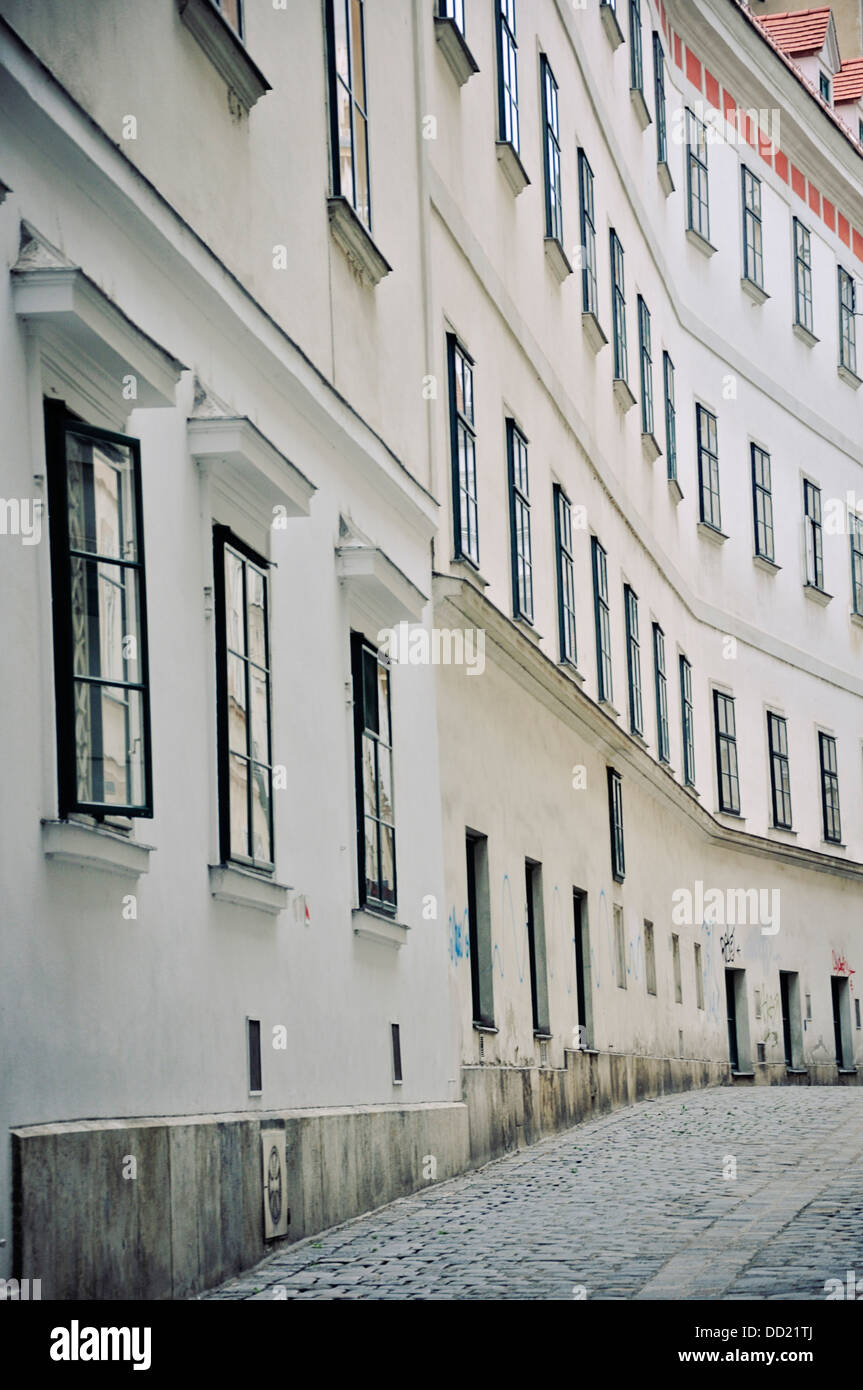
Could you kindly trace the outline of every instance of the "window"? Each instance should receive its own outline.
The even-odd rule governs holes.
[[[814,332],[813,325],[812,274],[810,231],[794,217],[795,310],[795,322],[811,334]]]
[[[400,1025],[392,1022],[390,1026],[391,1036],[392,1058],[392,1076],[393,1084],[402,1084],[403,1078],[400,1033]]]
[[[261,1027],[260,1020],[247,1017],[247,1049],[249,1080],[249,1093],[253,1095],[260,1095],[262,1091],[262,1070]]]
[[[615,881],[622,883],[625,873],[622,790],[622,779],[620,774],[610,766],[607,770],[608,781],[612,875]]]
[[[754,539],[756,556],[774,562],[774,546],[771,480],[771,461],[768,453],[753,443],[750,447],[753,497]]]
[[[641,413],[642,433],[652,435],[654,427],[652,363],[651,348],[651,324],[650,313],[643,299],[639,294],[638,301],[639,340],[641,391]]]
[[[679,661],[681,698],[682,741],[684,783],[688,786],[695,786],[694,740],[691,665],[687,658],[681,654]]]
[[[672,948],[673,978],[674,979],[675,1001],[681,1005],[683,1001],[682,990],[682,978],[679,935],[673,933],[671,938]]]
[[[244,39],[243,12],[243,0],[214,0],[217,8],[240,39]]]
[[[642,35],[640,0],[629,0],[630,57],[630,85],[632,90],[643,92],[643,68]]]
[[[841,843],[841,828],[836,744],[835,737],[819,731],[819,754],[820,760],[823,836],[824,840],[833,843]]]
[[[830,105],[831,97],[831,84],[830,79],[824,72],[819,72],[819,87],[822,100]]]
[[[656,979],[654,928],[652,922],[644,921],[644,943],[646,986],[647,993],[655,996],[657,992]]]
[[[520,133],[519,118],[515,0],[498,0],[497,7],[498,89],[499,119],[499,140],[511,143],[516,152],[520,152]]]
[[[721,531],[721,519],[719,485],[717,421],[715,416],[700,404],[696,406],[700,521],[717,531]]]
[[[653,638],[657,732],[657,749],[659,761],[667,764],[670,759],[667,694],[667,682],[664,633],[658,623],[653,623]]]
[[[661,40],[658,32],[654,31],[652,38],[654,69],[654,87],[657,134],[657,163],[667,164],[667,128],[665,86],[664,55]]]
[[[59,815],[62,820],[72,812],[152,817],[150,714],[140,448],[138,440],[87,426],[71,416],[61,402],[49,401],[45,410],[49,500],[57,742]]]
[[[630,725],[632,732],[640,736],[643,732],[643,719],[637,596],[629,585],[624,585],[624,592],[628,675]]]
[[[514,616],[533,623],[533,592],[527,443],[513,421],[507,420],[507,431],[512,549],[512,575]]]
[[[838,267],[839,297],[840,366],[856,375],[856,325],[855,321],[856,303],[856,289],[853,277],[843,268]]]
[[[597,678],[598,700],[610,703],[612,699],[612,677],[610,635],[610,610],[608,597],[607,564],[606,552],[595,535],[592,539],[592,558],[594,593],[597,660]]]
[[[438,13],[441,18],[451,19],[461,34],[465,38],[465,23],[464,0],[438,0]]]
[[[851,511],[849,515],[850,530],[852,610],[855,615],[863,616],[863,516]]]
[[[674,366],[668,352],[663,352],[663,371],[665,415],[667,471],[668,480],[677,481],[676,426],[675,383]]]
[[[558,88],[545,55],[540,56],[541,73],[542,105],[546,219],[546,236],[563,244],[561,173],[558,108]]]
[[[494,1027],[493,994],[493,951],[490,908],[488,846],[487,838],[468,831],[466,835],[467,891],[468,919],[468,947],[471,975],[473,1023],[488,1027]]]
[[[359,896],[360,904],[390,913],[396,911],[396,870],[393,792],[393,759],[389,665],[385,658],[358,633],[351,633],[354,714]]]
[[[863,144],[863,120],[858,120],[858,142]]]
[[[560,661],[577,666],[576,628],[574,594],[574,574],[570,502],[560,485],[554,484],[555,525],[555,539],[557,559],[557,581],[560,651]]]
[[[806,566],[806,583],[820,590],[824,590],[823,549],[821,514],[821,489],[805,478],[804,483],[804,515]]]
[[[628,363],[625,306],[624,257],[623,249],[614,229],[610,230],[610,248],[612,295],[612,311],[614,350],[614,378],[628,381]]]
[[[616,965],[617,985],[624,990],[627,986],[626,972],[626,944],[624,931],[623,910],[620,905],[614,905],[613,911]]]
[[[364,0],[326,0],[333,194],[346,197],[369,232],[371,223],[364,31]]]
[[[582,272],[583,311],[598,316],[598,308],[594,197],[594,178],[592,170],[583,150],[579,148],[578,155],[580,210],[580,228],[583,257]]]
[[[732,814],[740,814],[739,786],[737,756],[734,698],[714,689],[714,706],[717,776],[720,811]]]
[[[267,563],[221,526],[214,527],[214,562],[218,699],[218,739],[220,848],[223,862],[236,861],[257,869],[272,870],[274,858],[273,837],[271,727],[271,690]]]
[[[743,249],[744,253],[744,277],[763,290],[763,262],[761,208],[761,182],[746,166],[742,166]]]
[[[702,948],[700,943],[696,942],[694,945],[694,965],[696,992],[696,1004],[698,1009],[703,1010],[705,1006],[704,1003],[704,986],[702,956]]]
[[[687,171],[688,227],[709,242],[709,206],[706,132],[703,122],[687,107],[686,114],[687,146]]]
[[[768,712],[767,716],[772,802],[773,825],[778,828],[792,829],[792,816],[790,786],[790,775],[787,736],[787,723],[784,717]]]
[[[533,1025],[535,1034],[546,1035],[550,1033],[548,997],[547,967],[542,882],[542,865],[533,861],[525,860],[525,877],[527,916],[527,926]]]
[[[454,537],[454,558],[467,559],[475,566],[479,566],[477,489],[473,386],[473,361],[452,333],[447,335],[452,469]]]

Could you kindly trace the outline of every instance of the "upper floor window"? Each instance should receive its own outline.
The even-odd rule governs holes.
[[[441,18],[452,20],[463,37],[465,37],[465,23],[464,0],[438,0],[438,13]]]
[[[497,13],[499,137],[501,141],[509,142],[516,152],[520,152],[520,135],[519,116],[515,0],[498,0]]]
[[[790,784],[790,777],[786,719],[769,711],[767,715],[772,801],[773,826],[787,830],[792,827],[792,818]]]
[[[795,322],[810,333],[814,333],[813,324],[812,274],[811,263],[811,243],[809,230],[796,217],[793,224],[794,229],[795,297]]]
[[[257,869],[272,870],[274,863],[272,789],[270,649],[267,562],[234,537],[225,526],[214,527],[214,561],[216,628],[220,850],[223,862],[236,861]]]
[[[557,581],[560,651],[560,660],[576,667],[577,655],[574,586],[574,574],[570,502],[562,488],[556,483],[554,489],[555,521],[555,535],[557,559]]]
[[[819,72],[819,87],[821,98],[829,105],[831,101],[831,84],[829,76],[823,72]]]
[[[709,199],[706,132],[704,124],[688,107],[686,111],[687,160],[688,227],[709,242]]]
[[[153,815],[144,546],[139,441],[85,425],[69,414],[61,401],[46,401],[46,453],[49,493],[59,807],[61,820],[73,812],[148,817]]]
[[[720,811],[732,814],[740,814],[740,804],[736,738],[734,698],[714,689],[714,705],[717,775]]]
[[[863,120],[858,120],[858,142],[863,144]]]
[[[863,516],[855,512],[849,512],[850,527],[852,610],[857,616],[863,616]]]
[[[841,843],[841,829],[836,738],[819,731],[819,751],[821,782],[823,837],[826,842]]]
[[[633,91],[643,92],[643,63],[641,13],[640,0],[629,0],[630,56],[630,86]]]
[[[625,875],[625,861],[622,793],[622,779],[620,773],[611,767],[607,769],[608,784],[612,875],[616,882],[623,882]]]
[[[512,575],[514,616],[533,623],[533,589],[527,442],[512,420],[507,420],[507,433],[512,549]]]
[[[821,508],[821,489],[807,479],[804,479],[804,514],[806,569],[806,583],[822,591],[824,590],[823,548]]]
[[[743,247],[744,257],[744,278],[763,290],[763,261],[761,207],[761,182],[754,173],[744,165],[742,169]]]
[[[364,27],[364,0],[326,0],[329,91],[333,193],[348,200],[367,229],[371,230],[367,100],[366,89]]]
[[[667,351],[663,351],[663,376],[666,440],[667,475],[669,480],[677,481],[676,417],[674,365]]]
[[[393,790],[393,747],[390,690],[390,669],[386,658],[358,633],[351,633],[351,648],[354,713],[359,899],[361,904],[394,913],[396,909],[396,871]]]
[[[240,39],[244,39],[243,12],[243,0],[214,0],[216,7],[236,33]]]
[[[751,461],[755,555],[774,562],[774,542],[770,455],[752,442],[751,447]]]
[[[582,270],[583,311],[598,316],[598,302],[596,260],[595,218],[594,199],[594,174],[583,150],[579,148],[578,155],[580,212],[580,229],[583,259]]]
[[[624,585],[626,635],[630,723],[631,731],[638,736],[643,735],[643,714],[637,596],[629,585]]]
[[[856,324],[855,320],[856,304],[856,287],[853,277],[842,267],[838,267],[839,310],[840,366],[856,375]]]
[[[683,654],[679,657],[683,767],[684,784],[688,786],[695,786],[694,729],[691,664]]]
[[[665,84],[664,54],[659,33],[654,30],[652,39],[654,70],[654,88],[656,119],[657,153],[657,163],[667,165],[667,126]]]
[[[625,304],[624,259],[623,249],[615,230],[611,228],[610,235],[613,339],[614,349],[614,378],[628,381],[628,362]]]
[[[542,54],[540,58],[542,100],[542,109],[545,188],[546,236],[563,244],[562,204],[558,101],[558,87],[546,57]]]
[[[670,761],[670,751],[668,717],[666,664],[664,633],[658,623],[653,623],[653,638],[657,731],[657,748],[659,761],[665,763]]]
[[[641,413],[642,433],[653,435],[654,429],[653,390],[651,336],[651,319],[649,311],[643,298],[639,294],[638,301],[639,341],[641,400]]]
[[[595,535],[592,539],[592,558],[594,593],[597,660],[597,676],[598,700],[611,703],[612,698],[612,675],[610,629],[610,609],[608,593],[607,566],[606,552]]]
[[[717,531],[721,530],[718,454],[717,418],[699,403],[696,407],[700,520]]]
[[[454,538],[454,558],[467,558],[474,566],[479,566],[477,488],[473,387],[473,361],[453,334],[447,334],[450,411]]]

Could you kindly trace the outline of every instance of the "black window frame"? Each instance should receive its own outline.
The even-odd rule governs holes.
[[[806,585],[824,593],[823,533],[821,505],[821,488],[807,478],[803,478],[806,580]]]
[[[583,312],[592,314],[598,320],[598,288],[596,246],[594,174],[583,148],[578,148],[580,230],[582,253],[582,298]]]
[[[611,646],[610,611],[607,571],[607,553],[595,534],[591,539],[597,667],[597,697],[600,702],[613,703],[613,684]]]
[[[516,0],[496,0],[496,35],[498,74],[498,136],[500,141],[510,144],[516,153],[520,155],[520,117],[518,99],[518,49],[516,29]]]
[[[577,669],[577,637],[575,603],[574,562],[572,542],[571,505],[568,497],[560,484],[555,483],[553,487],[557,592],[558,602],[560,661]]]
[[[369,115],[365,35],[365,0],[358,0],[360,16],[360,55],[362,63],[362,92],[364,100],[360,103],[355,94],[357,85],[353,68],[356,47],[352,29],[351,0],[325,0],[330,137],[330,171],[333,196],[346,198],[360,222],[371,235],[373,226],[369,142]],[[339,110],[338,95],[340,85],[347,95],[350,113],[351,161],[352,185],[350,193],[342,187],[340,156]],[[344,20],[347,38],[348,75],[346,80],[337,68],[335,33],[335,5],[344,6]],[[364,161],[368,209],[368,217],[361,210],[357,181],[357,152],[356,111],[359,111],[363,124]]]
[[[721,534],[721,505],[718,448],[718,423],[716,415],[700,403],[696,403],[696,432],[699,492],[699,521]]]
[[[654,435],[654,416],[651,329],[651,315],[643,296],[639,294],[637,299],[639,334],[640,383],[641,393],[641,412],[642,434]]]
[[[58,791],[58,814],[61,821],[71,814],[87,814],[101,821],[106,817],[153,818],[152,742],[145,542],[140,441],[135,437],[89,425],[67,408],[65,401],[44,400],[45,440],[49,517]],[[75,688],[77,684],[138,692],[140,696],[140,734],[144,744],[142,761],[143,797],[137,805],[85,799],[78,796]],[[136,561],[101,554],[97,551],[70,546],[67,433],[102,444],[117,446],[127,451],[132,463]],[[74,557],[95,570],[97,583],[101,566],[134,571],[138,593],[137,663],[141,680],[131,681],[75,673],[72,595],[72,561]],[[101,704],[92,721],[101,727]],[[88,607],[87,622],[92,622],[92,613]],[[92,587],[92,571],[86,583]]]
[[[667,136],[667,118],[665,84],[665,57],[660,34],[654,30],[652,36],[654,71],[654,92],[656,117],[657,155],[657,164],[667,164],[668,147]]]
[[[674,365],[669,353],[663,350],[663,383],[666,441],[667,477],[669,481],[677,482],[677,446],[676,423],[675,380]]]
[[[244,542],[226,525],[216,524],[213,528],[213,550],[217,712],[217,753],[219,838],[221,862],[240,864],[257,872],[271,875],[275,868],[275,835],[273,793],[272,720],[272,655],[270,623],[269,565],[267,560]],[[246,855],[235,851],[231,845],[230,757],[238,752],[229,746],[229,693],[228,674],[229,656],[242,662],[245,676],[246,746],[243,758],[247,768],[246,789]],[[225,552],[230,550],[243,564],[243,610],[244,620],[243,653],[228,648],[225,569]],[[249,657],[247,587],[247,567],[251,567],[263,580],[266,664],[263,668]],[[256,858],[253,852],[253,770],[262,769],[267,773],[268,791],[270,859]],[[265,676],[268,732],[267,762],[263,762],[254,755],[251,683],[251,666]]]
[[[849,511],[849,531],[851,570],[852,611],[854,615],[863,617],[863,516],[853,511]]]
[[[744,278],[760,289],[764,289],[763,234],[761,207],[761,179],[744,163],[741,167],[741,195],[744,269]]]
[[[543,140],[543,157],[546,237],[555,240],[563,248],[563,229],[559,108],[559,89],[546,54],[540,53],[541,109]],[[551,182],[553,172],[555,179],[554,187]]]
[[[478,492],[476,458],[476,437],[473,378],[475,362],[455,333],[447,333],[447,364],[449,397],[453,514],[453,559],[466,561],[475,568],[479,568],[478,505]],[[462,485],[460,438],[466,439],[465,457],[472,460],[472,492],[466,475],[467,483]],[[462,365],[462,401],[470,407],[469,412],[460,410],[457,403],[458,362]],[[464,521],[462,513],[462,493],[466,498],[465,513],[470,521],[471,509],[474,517],[473,528],[468,527],[467,547],[465,543]],[[470,398],[468,403],[465,383],[470,380]]]
[[[754,442],[750,442],[750,453],[755,555],[775,564],[772,491],[772,471],[770,454]]]
[[[795,323],[814,336],[814,315],[812,287],[811,232],[796,216],[793,220],[793,240],[795,274],[794,278],[795,300]]]
[[[740,815],[739,765],[737,751],[735,697],[715,688],[713,692],[715,749],[716,759],[718,804],[720,812],[732,815]]]
[[[696,781],[694,743],[694,710],[692,692],[692,667],[687,657],[681,653],[679,659],[680,694],[681,706],[682,770],[684,785],[694,787]]]
[[[665,634],[659,623],[654,621],[652,625],[654,665],[656,716],[657,720],[657,755],[660,762],[666,764],[670,763],[670,744],[668,714],[667,681],[665,645]]]
[[[641,11],[640,0],[629,0],[630,60],[630,90],[639,92],[643,95],[644,80]]]
[[[354,754],[357,833],[357,855],[358,899],[360,907],[394,918],[398,909],[398,874],[397,870],[398,840],[396,829],[394,773],[395,754],[392,715],[391,662],[362,632],[352,631],[350,639],[354,721]],[[375,748],[375,815],[370,817],[376,824],[376,852],[379,877],[376,881],[380,887],[381,851],[381,827],[385,826],[392,834],[392,890],[389,898],[369,893],[366,868],[365,833],[366,815],[362,759],[363,741],[366,737],[373,741]],[[391,822],[385,821],[381,814],[380,795],[379,746],[387,749],[389,755]],[[378,672],[380,666],[387,671],[387,726],[390,742],[386,743],[380,736],[380,722]],[[371,711],[368,670],[374,665],[374,712]],[[368,721],[373,712],[373,723]]]
[[[622,776],[616,769],[609,766],[607,772],[612,876],[615,882],[622,883],[625,877],[625,851],[622,794]]]
[[[627,343],[624,250],[615,229],[611,227],[609,238],[611,273],[612,318],[613,340],[613,379],[628,382],[628,347]]]
[[[774,828],[789,830],[793,828],[787,729],[787,718],[767,710],[768,753],[770,768],[772,812],[772,821]]]
[[[643,716],[643,702],[638,615],[638,597],[628,582],[624,587],[624,598],[630,728],[632,733],[643,738],[644,721]]]
[[[857,375],[856,353],[856,283],[852,274],[841,265],[837,267],[838,273],[839,348],[839,365],[854,375]]]
[[[513,419],[508,418],[506,422],[511,548],[511,567],[513,611],[515,619],[521,619],[532,625],[534,618],[533,572],[529,481],[528,441]]]
[[[842,843],[836,737],[818,730],[822,819],[822,834],[825,842],[838,844]],[[828,755],[825,760],[825,751]]]
[[[710,237],[709,178],[706,129],[703,123],[688,106],[686,112],[687,190],[687,228],[709,243]],[[697,143],[697,154],[693,148],[693,136]],[[697,220],[693,215],[696,204],[698,208]],[[697,171],[697,179],[692,177]]]
[[[831,81],[829,76],[822,71],[819,71],[819,93],[823,101],[829,105],[831,102]]]

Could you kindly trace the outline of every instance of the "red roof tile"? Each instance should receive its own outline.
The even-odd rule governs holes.
[[[855,102],[863,98],[863,58],[857,58],[843,62],[839,71],[835,76],[833,82],[833,91],[834,103]]]
[[[758,22],[767,32],[780,49],[788,55],[799,56],[815,54],[821,51],[825,43],[831,12],[830,5],[818,8],[765,16],[755,16]]]

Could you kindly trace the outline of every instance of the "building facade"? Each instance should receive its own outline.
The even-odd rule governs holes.
[[[715,1083],[856,1083],[862,1038],[856,980],[863,899],[863,527],[857,304],[863,252],[863,147],[848,115],[856,88],[829,11],[804,44],[733,0],[585,0],[161,0],[151,5],[0,1],[0,231],[7,270],[2,287],[2,652],[3,1052],[0,1275],[41,1279],[45,1297],[184,1296],[254,1262],[277,1240],[298,1238],[606,1107],[673,1088]]]

